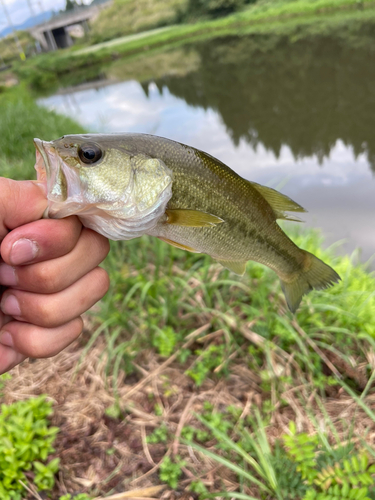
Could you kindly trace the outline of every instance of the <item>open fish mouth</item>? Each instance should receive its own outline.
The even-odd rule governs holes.
[[[49,170],[49,166],[46,152],[43,146],[43,141],[37,138],[34,138],[34,143],[36,150],[36,162],[35,167],[37,174],[37,180],[46,184],[47,184],[47,177]]]
[[[37,174],[37,180],[45,184],[48,193],[52,192],[51,191],[51,179],[58,169],[58,156],[55,149],[50,142],[45,141],[35,138],[34,140],[34,144],[36,148],[36,162],[35,167]]]
[[[46,189],[48,201],[63,202],[67,199],[67,190],[68,190],[66,178],[63,170],[63,166],[59,156],[55,148],[52,143],[35,138],[34,142],[36,149],[36,162],[35,167],[37,174],[37,180],[43,183]]]
[[[94,206],[88,203],[85,198],[85,193],[80,181],[78,173],[72,168],[66,164],[53,143],[35,138],[34,143],[36,150],[36,160],[35,167],[37,174],[37,181],[43,184],[48,200],[48,205],[43,215],[44,218],[61,218],[82,213],[90,213],[97,210]]]

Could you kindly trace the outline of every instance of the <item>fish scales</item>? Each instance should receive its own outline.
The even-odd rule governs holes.
[[[247,182],[224,164],[204,153],[183,145],[176,149],[174,142],[159,137],[154,144],[153,136],[144,136],[141,140],[141,145],[137,144],[137,138],[131,138],[134,154],[146,150],[150,156],[158,157],[171,168],[174,174],[174,187],[172,197],[168,204],[168,208],[182,208],[206,211],[222,218],[226,222],[211,228],[193,228],[178,226],[171,226],[161,223],[152,231],[152,235],[164,237],[208,254],[217,259],[238,261],[243,260],[253,260],[269,266],[274,270],[282,268],[286,274],[298,271],[303,261],[298,247],[282,232],[276,222],[275,216],[270,206],[260,194]],[[281,246],[277,238],[282,239]],[[242,233],[239,239],[237,232]]]
[[[47,184],[49,204],[48,212],[50,217],[63,217],[74,214],[79,216],[83,224],[113,239],[130,239],[145,234],[156,236],[173,245],[190,251],[206,253],[236,273],[243,274],[247,260],[253,260],[268,266],[278,274],[290,310],[295,312],[303,295],[313,289],[326,288],[340,279],[334,270],[311,254],[295,245],[277,224],[276,219],[298,220],[286,212],[304,212],[302,207],[277,191],[243,179],[219,160],[197,149],[160,137],[143,134],[90,134],[65,136],[50,143],[36,139],[38,177]]]

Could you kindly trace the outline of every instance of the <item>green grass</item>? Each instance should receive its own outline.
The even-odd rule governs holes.
[[[326,358],[322,353],[331,353],[350,365],[352,357],[359,364],[366,362],[366,349],[375,344],[375,323],[372,316],[375,306],[375,276],[358,263],[355,257],[337,256],[323,248],[321,237],[317,231],[302,231],[289,228],[288,232],[299,246],[310,251],[334,267],[342,277],[342,281],[329,290],[314,292],[305,297],[295,317],[287,311],[278,280],[274,273],[263,266],[249,262],[245,277],[241,279],[217,265],[208,256],[189,254],[169,246],[155,239],[147,238],[114,244],[105,264],[111,278],[111,289],[103,301],[99,319],[100,324],[110,321],[112,325],[105,328],[111,361],[127,370],[131,370],[131,360],[144,349],[155,348],[160,356],[168,356],[184,344],[186,335],[205,324],[209,323],[209,332],[220,330],[224,332],[220,341],[201,348],[190,349],[186,356],[195,356],[198,360],[192,363],[191,357],[188,373],[199,386],[206,377],[226,375],[231,365],[230,357],[236,352],[236,364],[240,360],[258,371],[265,366],[264,389],[270,390],[274,380],[269,377],[271,367],[268,360],[271,353],[292,353],[305,381],[322,390],[331,381],[323,374]],[[243,326],[251,322],[251,328],[264,342],[257,348],[249,349],[243,334]]]
[[[243,24],[271,23],[275,20],[285,20],[295,17],[308,17],[322,14],[326,16],[338,11],[349,9],[362,9],[369,6],[374,2],[358,2],[358,0],[262,0],[245,7],[239,12],[214,20],[198,20],[194,25],[193,30],[188,30],[186,25],[181,26],[180,33],[185,35],[204,29],[219,31],[224,28],[230,26],[239,27]],[[184,18],[183,12],[187,7],[187,2],[175,1],[168,6],[166,2],[159,2],[150,8],[154,11],[152,16],[149,8],[142,12],[142,2],[135,8],[132,0],[118,1],[103,11],[99,17],[93,24],[93,31],[91,35],[93,41],[99,41],[109,40],[143,30],[147,27],[156,28],[162,25],[172,24],[174,20],[180,17]],[[168,7],[169,15],[165,16],[165,8]],[[147,14],[152,21],[147,21]],[[122,16],[122,12],[127,13]],[[124,17],[126,21],[122,22]]]
[[[197,424],[202,424],[209,432],[207,439],[211,445],[199,443],[198,427],[194,427],[189,439],[184,439],[184,443],[200,455],[218,463],[237,477],[238,488],[230,493],[224,490],[214,493],[203,492],[199,498],[236,498],[246,500],[254,500],[259,497],[269,499],[288,500],[343,500],[347,499],[370,500],[375,497],[375,470],[374,457],[367,450],[363,439],[356,446],[350,434],[341,435],[328,415],[324,415],[324,426],[331,431],[322,432],[320,423],[313,419],[315,433],[297,432],[295,421],[290,421],[288,433],[284,434],[271,445],[264,418],[256,408],[253,412],[255,416],[241,420],[230,407],[214,414],[214,420],[212,410],[196,416]],[[218,420],[222,426],[227,424],[223,431],[217,424]],[[258,493],[256,498],[250,494],[254,492]]]
[[[112,4],[103,10],[100,14],[91,24],[91,29],[89,35],[90,40],[94,42],[113,39],[113,38],[139,32],[172,24],[176,22],[179,11],[185,8],[186,0],[160,0],[156,2],[149,0],[115,0]]]
[[[0,95],[1,118],[0,123],[0,171],[2,176],[19,180],[37,178],[34,168],[35,160],[35,149],[33,143],[35,137],[44,140],[53,140],[67,133],[79,133],[84,131],[77,123],[70,119],[56,114],[37,105],[24,88],[17,88]]]

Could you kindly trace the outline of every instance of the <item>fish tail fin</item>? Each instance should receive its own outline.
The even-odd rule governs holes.
[[[309,252],[303,251],[305,255],[303,269],[290,281],[281,278],[281,286],[285,296],[289,308],[294,314],[297,309],[303,296],[314,289],[318,290],[327,288],[340,280],[340,276],[329,266]]]

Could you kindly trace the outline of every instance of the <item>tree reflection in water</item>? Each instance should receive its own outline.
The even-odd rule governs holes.
[[[315,155],[320,163],[327,157],[338,139],[351,146],[356,157],[365,152],[371,169],[375,173],[375,81],[374,46],[351,46],[342,40],[322,37],[292,43],[285,38],[263,40],[252,37],[225,37],[194,45],[201,59],[200,67],[183,76],[166,76],[155,81],[160,90],[165,85],[172,94],[185,100],[188,104],[216,110],[221,116],[229,134],[236,145],[243,138],[255,148],[260,144],[278,156],[283,145],[289,146],[296,159]]]

